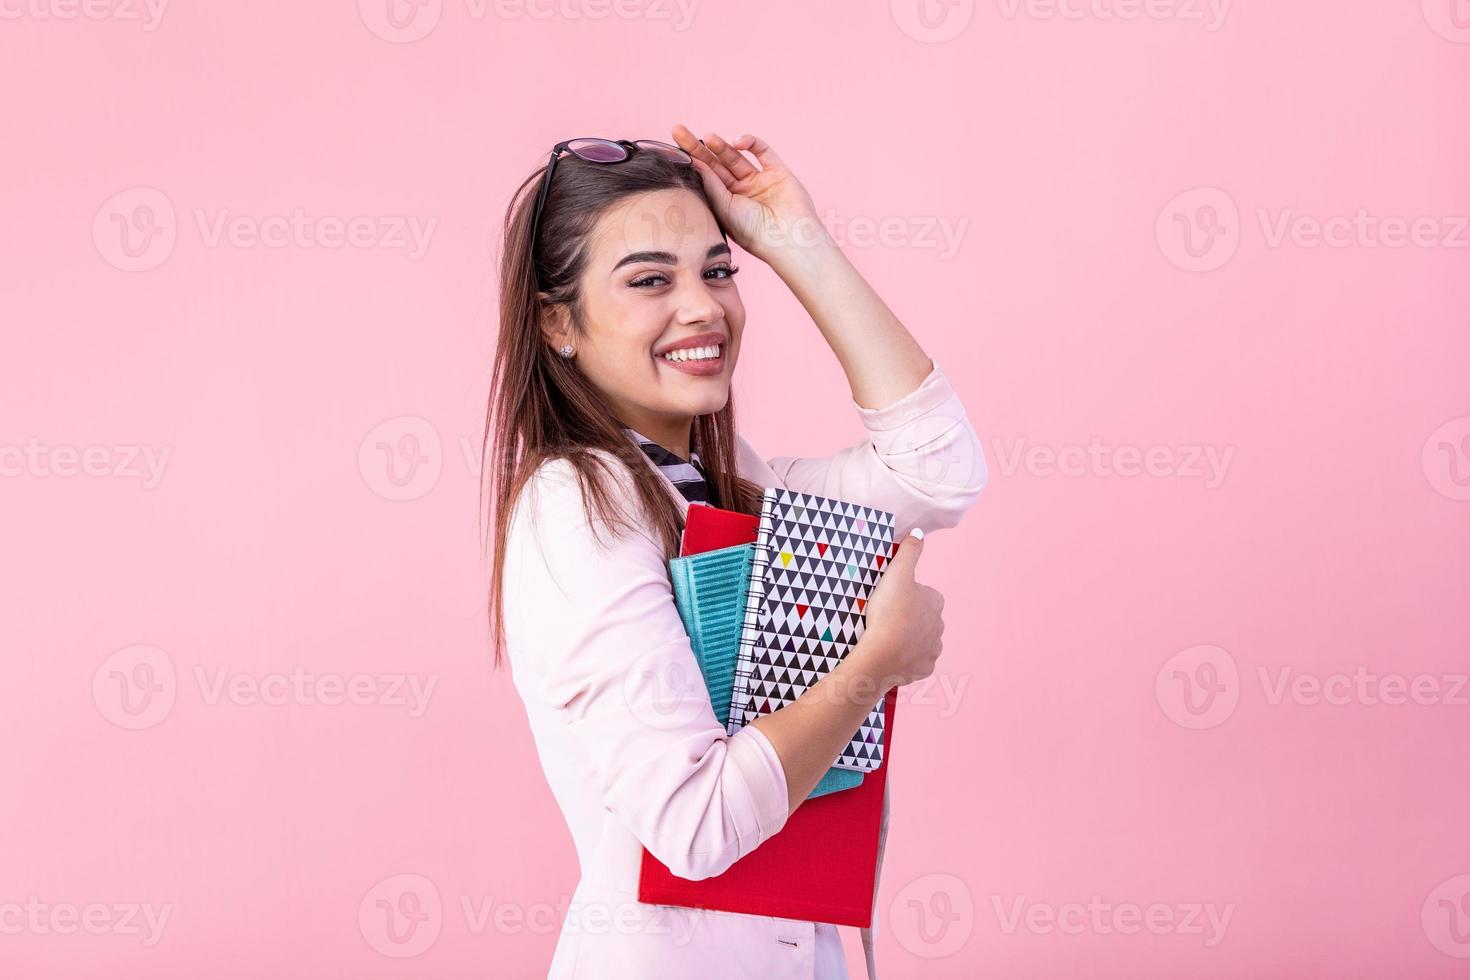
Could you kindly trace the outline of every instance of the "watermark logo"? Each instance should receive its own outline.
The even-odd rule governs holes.
[[[359,14],[366,27],[380,39],[397,44],[411,43],[425,37],[435,29],[442,15],[442,0],[358,0]]]
[[[955,875],[947,873],[932,873],[909,882],[894,896],[889,909],[889,924],[899,944],[913,955],[928,959],[948,957],[960,951],[970,939],[975,927],[975,911],[973,897],[966,883]]]
[[[121,649],[108,656],[94,673],[92,687],[94,703],[104,718],[123,729],[138,730],[150,728],[162,722],[172,710],[177,694],[177,678],[173,662],[166,652],[155,646],[140,644]]]
[[[1448,956],[1459,958],[1470,958],[1470,874],[1463,874],[1446,879],[1433,889],[1426,898],[1421,909],[1421,923],[1426,936],[1435,949]]]
[[[94,216],[92,232],[94,244],[102,258],[117,269],[128,272],[140,272],[156,268],[170,257],[177,239],[177,220],[172,203],[162,191],[152,187],[140,186],[121,191],[104,202]]]
[[[1423,472],[1432,488],[1449,499],[1460,501],[1470,500],[1470,416],[1462,416],[1448,421],[1437,428],[1424,443],[1421,456]]]
[[[962,413],[957,417],[948,416],[943,408],[932,414],[923,416],[905,426],[889,451],[917,457],[920,477],[926,484],[967,487],[983,487],[989,478],[988,464],[982,443],[975,438],[972,426]]]
[[[438,940],[443,924],[443,912],[440,894],[433,882],[425,876],[411,873],[401,873],[385,878],[370,889],[360,902],[358,914],[359,929],[369,946],[382,955],[393,958],[410,958],[423,954]]]
[[[358,453],[359,470],[366,487],[386,500],[403,501],[418,499],[430,492],[438,482],[443,466],[442,444],[436,427],[428,420],[419,416],[405,415],[385,420],[370,431],[361,442]]]
[[[644,654],[626,673],[623,685],[623,697],[633,715],[646,726],[659,730],[671,730],[685,727],[710,710],[708,697],[702,674],[682,661],[671,660],[659,649]]]
[[[1165,716],[1182,727],[1197,730],[1213,728],[1223,724],[1235,710],[1240,697],[1240,680],[1236,662],[1229,652],[1218,646],[1205,644],[1181,650],[1166,661],[1157,674],[1155,688],[1156,699]]]
[[[1021,931],[1037,935],[1065,934],[1128,935],[1136,934],[1201,936],[1206,948],[1218,946],[1224,939],[1235,908],[1234,903],[1154,903],[1111,902],[1093,894],[1087,902],[1067,902],[1055,904],[1027,900],[1024,895],[1006,899],[999,895],[991,895],[992,903],[1001,931],[1009,936]]]
[[[677,33],[691,28],[700,0],[465,0],[462,13],[469,21],[478,22],[492,16],[498,21],[604,21],[610,19],[669,23]],[[383,40],[397,44],[413,43],[426,37],[438,27],[443,13],[443,0],[358,0],[360,18],[371,33]]]
[[[345,217],[332,214],[311,214],[299,206],[284,214],[249,215],[218,207],[210,209],[196,207],[190,210],[200,242],[205,248],[330,250],[347,249],[403,252],[411,262],[421,259],[428,252],[438,218],[397,214],[381,215],[359,214]],[[93,241],[104,260],[122,271],[139,272],[158,268],[172,255],[181,229],[172,201],[162,191],[151,187],[137,187],[120,192],[104,203],[93,217]]]
[[[1353,215],[1337,214],[1322,218],[1308,214],[1298,214],[1287,208],[1270,209],[1257,207],[1256,213],[1265,243],[1270,248],[1280,248],[1288,243],[1297,248],[1312,249],[1324,246],[1330,248],[1398,249],[1404,247],[1461,249],[1470,247],[1470,239],[1466,233],[1470,220],[1465,216],[1418,216],[1411,218],[1395,215],[1379,216],[1364,208],[1357,208]]]
[[[70,902],[46,902],[33,893],[24,903],[0,901],[0,935],[73,935],[80,933],[96,936],[112,935],[138,937],[142,946],[152,947],[158,944],[174,908],[173,902],[155,906],[151,903],[112,902],[92,902],[81,905]]]
[[[409,261],[417,261],[426,254],[439,219],[407,215],[356,215],[346,218],[333,215],[311,215],[298,206],[290,214],[259,216],[232,213],[228,208],[217,208],[210,212],[198,207],[192,210],[204,247],[217,248],[223,245],[240,249],[262,247],[272,249],[353,249],[404,252]]]
[[[890,0],[890,13],[894,22],[905,35],[924,43],[942,43],[954,39],[964,32],[973,19],[975,7],[974,0]]]
[[[11,0],[0,4],[0,20],[18,20],[22,19],[70,21],[80,18],[95,21],[141,22],[143,32],[153,32],[159,27],[170,0]]]
[[[1266,248],[1331,249],[1470,249],[1470,215],[1382,215],[1360,206],[1350,213],[1319,215],[1301,213],[1286,207],[1254,209],[1262,243]],[[1241,244],[1243,229],[1236,202],[1224,190],[1214,187],[1197,187],[1175,196],[1157,215],[1155,231],[1160,250],[1171,263],[1186,271],[1205,272],[1220,268],[1233,256]]]
[[[491,931],[499,935],[530,933],[536,935],[660,935],[675,948],[689,946],[699,926],[699,911],[673,906],[664,906],[640,903],[630,897],[626,900],[583,899],[573,902],[570,895],[562,894],[556,903],[507,901],[493,896],[460,896],[459,903],[468,934],[479,936]]]
[[[68,444],[46,445],[35,437],[29,437],[24,445],[0,444],[0,477],[65,478],[79,476],[138,480],[143,490],[153,490],[159,486],[173,450],[171,446],[157,447],[137,444],[76,446]]]
[[[1213,33],[1223,26],[1230,10],[1230,0],[999,0],[1000,13],[1007,21],[1023,14],[1030,19],[1043,20],[1061,19],[1071,21],[1089,20],[1104,21],[1133,21],[1141,19],[1202,24],[1206,32]]]
[[[1325,675],[1298,672],[1288,666],[1273,671],[1258,664],[1257,673],[1268,705],[1278,706],[1288,701],[1302,706],[1329,705],[1399,706],[1403,705],[1469,707],[1470,675],[1421,673],[1410,675],[1395,673],[1379,674],[1360,664],[1352,674],[1339,672]]]
[[[487,8],[493,7],[497,18],[503,20],[527,19],[541,21],[553,19],[599,21],[614,18],[627,21],[638,20],[670,23],[674,32],[684,32],[691,26],[700,0],[466,0],[468,15],[478,21],[486,16]]]
[[[1239,245],[1241,234],[1238,210],[1232,197],[1218,187],[1197,187],[1185,191],[1172,198],[1157,215],[1155,230],[1158,246],[1166,259],[1181,269],[1196,272],[1212,271],[1226,264],[1234,255]]]
[[[1056,447],[1030,443],[1024,438],[1016,438],[1009,447],[999,437],[995,441],[995,451],[1003,475],[1010,478],[1023,471],[1031,476],[1044,478],[1059,474],[1068,477],[1114,477],[1132,478],[1142,476],[1163,479],[1200,479],[1205,489],[1218,489],[1224,482],[1236,448],[1232,445],[1221,447],[1201,444],[1136,446],[1130,445],[1112,446],[1104,444],[1100,438],[1094,436],[1086,446],[1073,444]]]
[[[345,705],[404,709],[411,720],[424,716],[439,678],[438,674],[356,674],[310,673],[298,664],[289,671],[252,675],[217,666],[211,669],[196,663],[192,670],[203,706],[334,707]],[[172,712],[179,695],[178,674],[171,657],[157,646],[139,644],[114,652],[96,669],[92,683],[94,702],[104,718],[125,729],[138,730],[157,726]]]
[[[1470,0],[1421,0],[1423,15],[1430,29],[1446,40],[1456,43],[1470,43]]]
[[[310,673],[298,664],[288,673],[270,673],[260,676],[231,672],[226,666],[217,666],[211,671],[196,663],[192,669],[204,703],[212,707],[225,703],[239,707],[268,706],[334,707],[346,704],[362,707],[405,708],[410,719],[418,719],[426,712],[439,676],[395,673],[381,674],[356,673],[347,676],[331,673]]]

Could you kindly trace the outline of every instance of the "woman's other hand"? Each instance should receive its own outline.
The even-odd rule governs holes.
[[[817,213],[811,196],[768,143],[756,136],[744,134],[732,143],[715,133],[707,133],[702,143],[685,125],[677,124],[672,131],[675,142],[692,156],[703,181],[711,207],[723,228],[743,250],[769,263],[772,256],[784,249],[816,245],[830,239]],[[743,154],[742,149],[754,154],[759,167]]]

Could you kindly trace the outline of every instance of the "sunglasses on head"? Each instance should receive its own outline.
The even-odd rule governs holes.
[[[692,159],[686,151],[674,145],[654,140],[634,141],[584,137],[560,142],[551,150],[549,161],[545,169],[532,219],[530,241],[534,249],[540,216],[548,194],[553,172],[562,152],[568,152],[589,163],[610,164],[625,161],[638,151],[652,152],[672,163],[692,166]]]

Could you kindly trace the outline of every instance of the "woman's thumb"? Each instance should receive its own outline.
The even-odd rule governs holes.
[[[897,568],[912,576],[924,546],[922,529],[916,527],[910,533],[901,540],[898,550],[889,567],[889,573]]]

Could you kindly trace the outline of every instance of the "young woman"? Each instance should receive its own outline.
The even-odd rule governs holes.
[[[732,143],[676,126],[670,143],[583,139],[557,145],[545,167],[526,178],[507,212],[501,276],[501,322],[487,422],[485,471],[492,485],[494,553],[490,607],[498,666],[505,646],[548,782],[573,835],[582,870],[549,972],[552,978],[839,978],[848,976],[834,925],[638,903],[636,896],[642,846],[682,878],[717,875],[779,831],[888,689],[929,676],[941,649],[943,598],[913,578],[923,531],[906,539],[870,599],[864,636],[844,661],[793,705],[759,719],[729,738],[717,722],[673,598],[665,561],[675,556],[688,507],[705,503],[756,515],[762,486],[782,486],[891,511],[899,534],[954,526],[981,491],[987,472],[981,446],[948,379],[847,260],[823,228],[809,194],[766,142],[749,134]],[[729,240],[773,269],[804,305],[846,374],[867,439],[829,456],[764,458],[735,432],[731,386],[746,322]],[[805,370],[793,364],[764,388],[773,400]],[[871,934],[863,930],[872,974]]]

